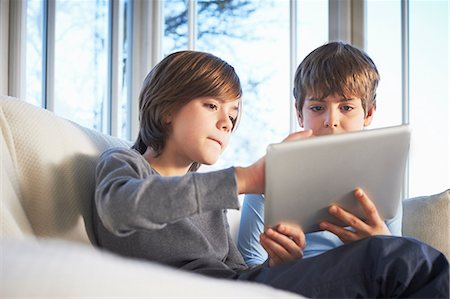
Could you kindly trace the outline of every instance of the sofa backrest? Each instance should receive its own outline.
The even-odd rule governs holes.
[[[408,199],[403,202],[403,235],[416,238],[434,247],[444,253],[450,261],[450,189],[449,189],[437,194],[412,198]]]
[[[4,96],[0,96],[0,213],[0,237],[24,238],[29,236],[59,238],[90,243],[93,239],[91,216],[91,204],[94,199],[96,159],[107,148],[118,146],[129,147],[129,142],[100,133],[59,117],[50,112],[14,98]],[[439,249],[450,258],[450,189],[439,194],[404,200],[403,235],[415,237]],[[228,216],[232,236],[236,239],[240,218],[240,211],[230,210]]]
[[[129,142],[100,133],[59,117],[48,111],[11,97],[0,96],[1,156],[1,223],[1,237],[15,237],[30,236],[60,238],[88,243],[93,240],[91,217],[91,205],[94,198],[96,159],[107,148],[119,146],[126,147],[130,146]]]

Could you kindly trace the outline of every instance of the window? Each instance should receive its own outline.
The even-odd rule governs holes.
[[[130,2],[126,0],[116,1],[101,0],[89,1],[75,1],[63,0],[43,1],[27,1],[26,60],[26,101],[48,109],[63,117],[70,119],[84,126],[125,138],[130,138],[128,110],[130,103],[128,93],[130,72],[129,67],[130,22],[129,11]]]
[[[220,168],[236,164],[248,164],[264,153],[266,144],[279,141],[291,130],[296,130],[296,121],[293,117],[292,78],[294,70],[307,53],[328,40],[330,20],[338,17],[343,25],[352,15],[330,10],[329,0],[304,0],[290,1],[268,0],[173,0],[159,1],[105,0],[74,1],[66,0],[27,0],[23,18],[27,17],[26,40],[25,89],[26,100],[90,128],[131,140],[136,133],[136,120],[137,95],[141,86],[141,73],[148,72],[152,65],[168,53],[189,48],[210,52],[224,59],[234,66],[242,81],[244,113],[237,132],[232,137],[232,144],[215,168]],[[371,128],[402,124],[405,119],[410,122],[413,131],[409,171],[409,197],[439,192],[447,188],[450,180],[449,118],[448,17],[449,9],[447,1],[394,0],[390,1],[365,0],[366,50],[378,66],[381,76],[377,97],[377,113]],[[409,27],[402,33],[402,6],[408,2]],[[402,101],[402,78],[409,79],[407,103]],[[406,35],[409,39],[409,52],[402,52],[402,39]],[[402,63],[407,53],[409,58],[405,74]]]
[[[69,118],[83,125],[100,131],[107,132],[107,119],[105,112],[107,108],[108,74],[108,45],[109,41],[108,28],[108,4],[106,0],[86,1],[69,1],[57,0],[55,10],[54,70],[54,110],[56,114]]]
[[[328,13],[329,8],[328,4],[328,0],[304,0],[298,1],[297,8],[297,23],[298,39],[297,46],[298,50],[297,61],[293,63],[295,68],[305,56],[314,49],[324,44],[328,41],[329,32]]]
[[[367,3],[367,52],[373,60],[377,67],[380,74],[380,82],[377,91],[377,109],[371,128],[398,125],[402,124],[402,76],[401,72],[402,68],[401,59],[401,10],[400,0],[387,1],[369,0]]]
[[[43,82],[46,82],[43,78],[43,68],[44,66],[43,61],[44,39],[44,1],[29,1],[27,7],[27,21],[26,54],[26,68],[25,73],[26,79],[26,97],[27,101],[37,106],[44,106],[44,98],[45,98]]]
[[[290,110],[289,75],[289,18],[278,18],[279,15],[289,16],[289,1],[264,1],[252,0],[240,5],[239,1],[231,2],[228,10],[224,10],[220,15],[214,12],[218,10],[207,1],[198,1],[198,40],[195,47],[199,50],[214,53],[234,66],[241,80],[243,91],[243,114],[236,133],[232,135],[232,140],[229,147],[216,167],[222,167],[235,164],[244,165],[252,162],[255,158],[264,154],[266,145],[271,142],[279,142],[289,131],[288,115]],[[217,33],[212,33],[209,28],[214,28]]]
[[[262,156],[268,143],[281,141],[290,131],[289,117],[293,104],[292,92],[290,88],[290,66],[298,62],[290,60],[290,24],[289,20],[290,6],[289,1],[204,1],[200,0],[195,2],[195,42],[189,41],[188,1],[167,1],[165,8],[165,23],[164,54],[187,48],[189,44],[195,44],[195,50],[211,52],[233,65],[240,77],[243,88],[243,114],[237,131],[233,136],[230,146],[217,164],[211,167],[201,167],[205,169],[220,168],[235,164],[249,164],[258,156]],[[309,51],[327,40],[327,1],[299,1],[298,11],[301,17],[296,25],[300,31],[299,52],[298,56],[305,56]]]
[[[410,6],[410,121],[413,132],[410,160],[410,196],[416,196],[442,192],[445,188],[449,188],[450,180],[450,123],[449,119],[450,109],[449,84],[449,43],[448,39],[449,17],[449,1],[411,1]]]
[[[131,6],[129,0],[122,0],[118,2],[118,7],[113,7],[113,11],[117,11],[117,17],[113,17],[113,24],[116,19],[117,30],[113,30],[113,39],[110,51],[112,52],[110,63],[111,89],[110,102],[111,100],[111,117],[110,115],[111,134],[124,139],[131,139],[132,134],[131,129],[131,90],[130,86],[131,76],[131,26]]]

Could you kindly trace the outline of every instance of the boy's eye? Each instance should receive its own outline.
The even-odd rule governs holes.
[[[346,111],[350,111],[353,110],[353,107],[349,106],[342,106],[341,109]]]
[[[215,110],[219,109],[218,108],[218,106],[214,104],[206,104],[204,105],[210,109]]]
[[[323,107],[321,106],[311,106],[310,109],[311,110],[315,112],[323,110]]]

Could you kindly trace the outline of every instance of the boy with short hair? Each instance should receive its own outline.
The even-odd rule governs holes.
[[[294,90],[293,90],[299,125],[306,130],[312,130],[316,136],[361,130],[370,125],[376,109],[376,91],[380,77],[377,69],[371,58],[364,52],[351,45],[338,42],[331,42],[315,49],[303,60],[297,69],[294,81]],[[362,190],[358,190],[355,196],[364,205],[375,212],[365,222],[336,206],[330,207],[330,213],[346,223],[355,223],[351,230],[327,223],[320,224],[323,231],[305,234],[306,247],[301,249],[305,258],[315,256],[337,247],[346,242],[357,240],[370,235],[401,235],[402,208],[400,204],[397,214],[394,218],[383,222],[369,198],[365,196]],[[281,260],[289,260],[288,250],[283,251],[283,244],[276,241],[284,236],[275,227],[263,233],[264,199],[262,195],[251,194],[245,196],[242,213],[240,229],[238,239],[238,247],[248,265],[258,265],[266,260],[268,256],[280,260],[280,255],[286,257]]]

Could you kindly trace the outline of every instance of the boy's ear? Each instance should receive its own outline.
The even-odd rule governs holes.
[[[300,127],[303,128],[304,128],[303,122],[303,118],[299,110],[298,109],[297,103],[295,103],[295,108],[297,116],[297,119]]]
[[[163,118],[165,124],[170,124],[172,121],[172,115],[173,114],[170,113],[166,114]]]
[[[366,114],[364,121],[364,125],[365,127],[370,125],[372,121],[375,111],[376,109],[374,104],[367,112],[367,116]]]

